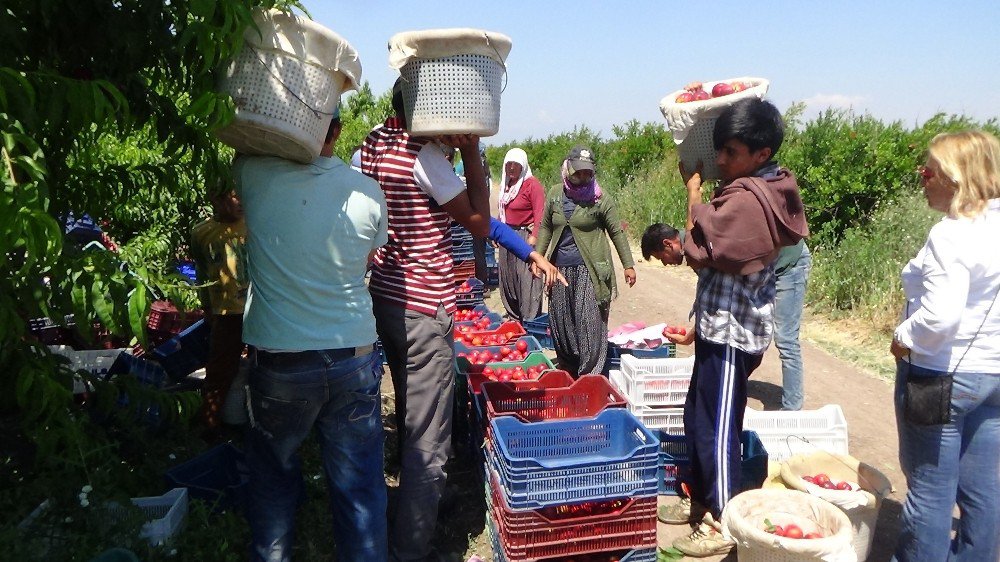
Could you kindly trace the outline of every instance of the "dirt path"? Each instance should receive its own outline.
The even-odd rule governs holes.
[[[807,341],[802,341],[802,348],[805,376],[805,409],[814,409],[827,404],[840,404],[845,414],[849,430],[849,450],[851,455],[876,467],[888,477],[897,491],[883,505],[876,538],[869,561],[878,562],[889,560],[896,538],[899,503],[905,496],[905,483],[898,464],[896,427],[893,412],[891,384],[831,355]],[[643,321],[649,324],[661,322],[687,326],[687,316],[694,297],[695,276],[688,267],[663,267],[658,262],[649,263],[640,260],[637,265],[637,283],[633,288],[621,287],[619,297],[612,305],[610,326],[614,327],[628,321]],[[774,410],[780,407],[781,383],[780,361],[776,349],[771,345],[761,365],[750,380],[748,406],[755,409]],[[661,529],[662,544],[670,537],[679,535],[685,528],[674,526]],[[690,354],[691,350],[682,349],[678,354]]]

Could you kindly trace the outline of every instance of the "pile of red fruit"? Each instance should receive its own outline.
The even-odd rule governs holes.
[[[475,331],[484,331],[489,329],[492,323],[489,317],[484,316],[475,320],[465,321],[469,323],[467,324],[460,325],[456,327],[456,331],[460,333],[469,333]]]
[[[616,499],[611,501],[585,502],[580,504],[568,505],[564,504],[560,505],[547,507],[540,510],[540,514],[549,519],[564,518],[569,517],[573,518],[580,517],[598,515],[603,515],[615,512],[619,510],[627,504],[627,500],[623,499]]]
[[[485,377],[490,381],[497,382],[504,382],[528,380],[535,380],[540,377],[542,373],[550,368],[545,364],[541,364],[526,368],[520,365],[512,367],[493,367],[489,366],[483,367],[481,373]]]
[[[456,356],[466,358],[471,364],[483,364],[493,362],[506,362],[523,361],[529,353],[528,349],[528,345],[526,341],[520,340],[515,343],[514,348],[507,346],[503,346],[496,352],[492,352],[488,349],[477,351],[472,351],[468,353],[460,352]]]
[[[764,531],[782,537],[796,539],[812,539],[825,538],[820,532],[814,532],[804,533],[801,527],[795,524],[789,524],[784,526],[771,524],[770,520],[764,519],[765,526]]]
[[[674,101],[677,103],[686,103],[694,101],[701,101],[728,95],[748,89],[752,85],[739,81],[735,81],[730,83],[724,82],[719,82],[713,86],[711,93],[704,90],[699,82],[696,87],[691,87],[677,96]]]
[[[457,322],[475,321],[484,317],[485,313],[481,310],[469,309],[458,309],[454,315],[454,320]]]
[[[459,332],[455,334],[455,341],[461,341],[466,344],[474,347],[503,345],[515,338],[517,334],[513,332],[509,332],[490,334],[484,334],[480,332]]]
[[[477,286],[473,286],[467,279],[457,287],[456,293],[468,293],[475,289],[480,288]]]
[[[845,481],[834,483],[825,473],[820,473],[813,476],[806,475],[802,477],[802,479],[825,489],[851,491],[855,490],[854,489],[851,484]]]

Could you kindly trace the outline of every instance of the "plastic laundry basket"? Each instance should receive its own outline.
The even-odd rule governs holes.
[[[356,89],[361,76],[361,67],[357,53],[348,42],[332,31],[310,20],[277,10],[260,11],[253,15],[260,32],[250,27],[244,34],[244,46],[226,70],[220,85],[221,91],[230,95],[236,106],[235,118],[230,124],[216,132],[218,139],[242,153],[277,156],[304,163],[310,162],[319,155],[335,109],[343,92]]]
[[[389,39],[390,66],[399,69],[402,79],[402,93],[409,131],[413,134],[427,136],[446,134],[475,134],[481,136],[493,136],[499,131],[500,102],[505,72],[504,62],[511,48],[511,39],[503,34],[473,29],[440,29],[400,33]]]

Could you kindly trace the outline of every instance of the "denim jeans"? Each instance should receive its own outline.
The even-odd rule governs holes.
[[[903,392],[908,375],[941,375],[945,374],[898,361],[895,394],[896,414],[900,448],[900,462],[909,490],[902,509],[900,535],[894,560],[901,562],[975,562],[1000,560],[1000,416],[1000,373],[955,373],[951,401],[951,422],[942,425],[914,426],[903,419]],[[953,507],[957,504],[961,513],[955,540],[951,539]]]
[[[777,275],[774,311],[773,310],[775,346],[778,350],[782,366],[782,410],[800,410],[803,405],[804,396],[803,383],[803,370],[799,334],[807,282],[812,263],[812,258],[808,248],[804,247],[802,253],[796,263]]]
[[[383,467],[383,434],[380,392],[382,369],[379,353],[374,352],[356,357],[349,353],[328,350],[288,354],[268,354],[269,358],[282,355],[281,364],[266,362],[259,352],[252,352],[249,381],[250,403],[250,427],[247,437],[247,461],[250,472],[248,517],[252,534],[251,561],[285,562],[290,560],[294,541],[294,517],[304,491],[299,447],[315,426],[322,449],[322,463],[330,493],[330,506],[338,558],[342,561],[387,561],[386,489]]]

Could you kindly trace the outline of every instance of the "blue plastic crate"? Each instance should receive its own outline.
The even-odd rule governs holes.
[[[606,367],[610,369],[619,369],[622,355],[632,355],[638,358],[671,358],[676,357],[676,346],[672,343],[665,344],[653,349],[631,349],[621,347],[609,341],[608,343]]]
[[[188,280],[189,284],[193,285],[197,284],[197,276],[194,262],[189,261],[185,261],[180,263],[176,266],[176,270]]]
[[[534,319],[522,321],[522,323],[526,331],[537,339],[544,349],[553,349],[554,345],[549,326],[549,314],[543,314]]]
[[[177,381],[184,379],[187,375],[205,366],[209,358],[210,338],[210,328],[208,323],[203,319],[189,326],[179,334],[158,346],[150,353],[150,357],[160,364],[172,380]]]
[[[228,443],[223,443],[185,462],[167,470],[164,477],[168,486],[187,488],[190,497],[210,503],[216,510],[234,507],[241,510],[246,507],[249,478],[249,472],[243,451]]]
[[[500,476],[512,509],[533,509],[559,504],[601,500],[610,497],[638,497],[656,494],[659,439],[626,409],[613,408],[604,411],[594,418],[524,423],[512,416],[501,416],[490,421],[492,440],[488,458]]]
[[[133,375],[140,383],[158,388],[162,388],[166,383],[168,377],[165,370],[156,362],[137,357],[123,350],[108,369],[105,379],[107,380],[117,375]]]
[[[658,483],[658,494],[663,495],[678,495],[681,481],[688,476],[690,462],[687,454],[685,437],[660,432],[661,442],[657,475]],[[742,458],[741,463],[741,491],[760,488],[767,477],[768,456],[763,443],[755,431],[744,430],[741,435]]]

